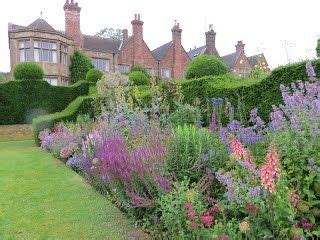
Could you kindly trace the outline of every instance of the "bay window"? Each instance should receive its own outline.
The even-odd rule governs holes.
[[[65,45],[61,44],[61,64],[66,65],[68,64],[68,47]]]
[[[20,62],[30,61],[32,60],[31,51],[31,43],[30,39],[26,40],[19,41],[19,52]]]
[[[34,43],[34,60],[37,62],[44,62],[57,63],[57,44],[56,42],[52,42],[35,40]]]

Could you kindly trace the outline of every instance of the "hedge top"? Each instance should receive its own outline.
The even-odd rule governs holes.
[[[228,68],[223,61],[216,57],[212,56],[205,55],[201,55],[194,59],[189,65],[186,72],[186,79],[190,79],[199,78],[206,76],[216,76],[225,74],[228,72]]]
[[[35,80],[42,80],[44,77],[44,72],[42,68],[37,64],[33,62],[23,62],[21,63],[20,63],[15,66],[13,74],[15,79],[18,80],[26,80],[30,81]]]

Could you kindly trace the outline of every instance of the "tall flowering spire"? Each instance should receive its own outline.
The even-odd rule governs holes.
[[[314,80],[316,76],[316,74],[312,65],[311,61],[307,61],[306,66],[306,71],[308,76],[310,80]]]
[[[276,179],[280,176],[280,157],[277,151],[275,144],[271,144],[267,151],[267,154],[265,159],[266,163],[262,166],[260,170],[261,174],[261,183],[263,187],[267,190],[272,193],[275,192],[275,183]]]
[[[246,162],[251,166],[255,166],[254,165],[252,157],[248,151],[244,148],[243,144],[236,139],[237,138],[232,138],[230,142],[230,147],[235,156],[238,161],[244,160]]]

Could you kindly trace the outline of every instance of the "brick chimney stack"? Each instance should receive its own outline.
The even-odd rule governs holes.
[[[74,0],[66,0],[66,3],[65,3],[63,8],[65,12],[65,33],[66,35],[74,40],[76,47],[81,48],[83,47],[83,36],[81,32],[80,25],[80,16],[81,8],[79,7],[77,1],[75,4]]]
[[[172,39],[174,43],[177,43],[181,44],[181,37],[182,29],[180,29],[180,24],[175,20],[174,26],[173,27],[171,31],[172,31]]]
[[[128,30],[127,29],[123,29],[122,32],[123,40],[127,40],[128,38]]]
[[[244,53],[244,51],[245,43],[244,45],[242,41],[239,41],[238,41],[236,46],[235,44],[236,50],[236,52],[239,53]]]
[[[140,14],[134,14],[134,20],[131,21],[132,26],[133,40],[134,47],[133,48],[133,60],[132,65],[138,65],[144,62],[143,55],[143,26],[144,22],[141,19],[141,18]]]
[[[216,33],[213,29],[213,25],[211,23],[209,26],[209,31],[205,33],[206,39],[206,50],[205,54],[207,55],[211,55],[219,57],[219,54],[216,48],[215,42],[216,38]]]
[[[140,14],[134,14],[134,20],[131,21],[132,27],[133,36],[134,35],[138,35],[142,40],[143,38],[143,26],[144,22],[140,20],[142,19],[141,18]]]
[[[183,49],[182,44],[182,36],[181,38],[182,32],[182,28],[181,30],[180,25],[176,20],[174,24],[174,25],[171,31],[172,31],[173,51],[173,78],[178,78],[182,79],[184,76],[183,77],[182,60],[182,53]]]

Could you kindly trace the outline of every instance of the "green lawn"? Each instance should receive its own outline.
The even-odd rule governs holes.
[[[0,142],[0,239],[120,239],[125,238],[125,234],[134,231],[133,225],[118,208],[84,182],[82,178],[58,160],[52,157],[46,152],[42,151],[34,145],[33,141],[12,141],[10,142]]]

